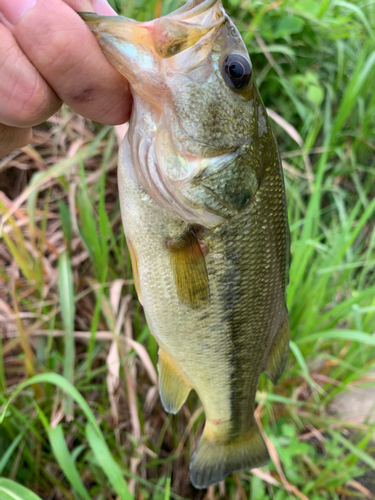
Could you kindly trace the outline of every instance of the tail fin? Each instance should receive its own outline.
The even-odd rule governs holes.
[[[190,478],[192,483],[195,488],[200,489],[206,488],[223,480],[226,476],[235,471],[243,469],[249,469],[259,467],[266,464],[269,460],[269,456],[267,448],[255,421],[253,425],[247,433],[229,441],[216,440],[211,437],[211,432],[207,432],[207,423],[200,441],[191,461],[190,468]]]

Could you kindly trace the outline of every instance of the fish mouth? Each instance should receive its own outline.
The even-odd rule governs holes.
[[[169,15],[147,22],[140,22],[120,16],[102,16],[91,13],[80,13],[81,18],[85,21],[96,38],[104,54],[112,64],[130,83],[135,100],[134,108],[142,114],[144,109],[150,111],[159,131],[151,148],[144,160],[133,161],[135,177],[152,198],[162,207],[177,214],[185,221],[205,227],[215,227],[225,221],[223,217],[203,207],[193,205],[180,191],[180,187],[187,185],[192,178],[201,175],[203,170],[212,171],[223,168],[234,159],[235,153],[219,156],[210,153],[206,158],[201,158],[190,151],[180,152],[172,137],[168,137],[169,123],[160,123],[165,116],[166,96],[171,100],[171,91],[168,85],[166,74],[175,73],[187,75],[189,71],[207,61],[219,30],[228,20],[220,0],[190,0],[187,4]],[[131,123],[129,133],[132,137],[131,154],[133,160],[137,158],[139,146]],[[170,158],[174,160],[173,164],[166,160],[167,149]],[[162,129],[166,132],[162,138]],[[135,105],[143,100],[141,105]]]
[[[220,27],[226,22],[227,18],[220,0],[190,0],[187,4],[169,15],[147,22],[140,22],[120,16],[102,16],[92,13],[81,12],[79,14],[89,27],[97,39],[104,53],[112,64],[130,83],[136,91],[140,90],[139,77],[142,73],[142,80],[152,80],[160,82],[157,73],[168,65],[165,60],[171,58],[191,47],[201,44],[206,46],[210,45]]]
[[[198,22],[198,18],[204,18],[199,20],[200,22],[207,23],[207,22],[212,24],[223,16],[224,12],[220,1],[216,0],[191,0],[179,9],[164,17],[178,19],[181,21],[190,22]]]

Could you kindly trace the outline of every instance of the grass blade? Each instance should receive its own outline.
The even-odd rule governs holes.
[[[41,500],[40,497],[26,488],[9,479],[5,478],[0,478],[0,496],[1,500]]]
[[[64,369],[64,375],[67,380],[72,383],[74,382],[75,349],[74,334],[74,323],[75,309],[74,298],[73,277],[70,259],[67,252],[63,252],[59,257],[58,270],[59,268],[59,291],[61,307],[61,314],[65,332],[64,340],[65,346]],[[69,418],[73,419],[73,400],[68,397],[65,402],[65,408],[66,414]]]
[[[22,439],[25,433],[26,432],[23,432],[17,436],[12,442],[8,448],[3,454],[0,461],[0,474],[2,473],[10,458],[15,450],[18,446]]]
[[[69,252],[71,248],[71,244],[73,236],[73,231],[71,219],[71,215],[68,207],[63,200],[59,199],[58,202],[59,214],[60,212],[61,225],[64,237]]]
[[[339,432],[331,431],[331,435],[335,437],[335,439],[351,452],[354,455],[363,462],[370,466],[372,470],[375,470],[375,460],[368,454],[356,446],[350,441],[342,436]]]
[[[99,435],[93,426],[87,423],[86,430],[86,436],[93,452],[104,473],[105,473],[117,494],[121,500],[134,500],[127,485],[120,468],[113,458],[108,447],[103,439],[101,435]]]
[[[61,388],[63,390],[77,402],[87,419],[100,435],[101,433],[100,428],[97,423],[94,415],[88,404],[84,398],[72,384],[67,379],[60,375],[55,373],[46,373],[44,374],[36,375],[20,384],[12,394],[10,398],[5,404],[3,410],[0,415],[0,424],[2,424],[8,410],[10,403],[26,388],[35,384],[42,383],[42,382],[49,383]]]
[[[319,386],[314,381],[311,377],[308,367],[304,358],[298,346],[295,342],[291,340],[290,343],[290,348],[294,355],[302,372],[303,372],[305,378],[309,384],[312,390],[317,389],[315,390],[319,390]]]
[[[48,428],[48,436],[55,456],[58,461],[60,466],[75,492],[85,500],[91,500],[90,496],[85,487],[79,474],[74,461],[66,444],[61,424],[60,424],[53,428]]]
[[[353,330],[326,330],[328,331],[321,332],[306,336],[306,337],[299,339],[298,343],[302,344],[310,342],[314,342],[318,340],[323,341],[328,341],[333,339],[344,340],[350,340],[352,341],[370,345],[375,347],[375,336],[359,331]]]

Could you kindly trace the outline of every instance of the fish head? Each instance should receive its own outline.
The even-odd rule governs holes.
[[[190,0],[186,5],[169,15],[147,22],[139,22],[119,16],[104,17],[93,14],[81,14],[96,37],[104,53],[117,70],[130,82],[134,99],[134,107],[129,131],[134,172],[138,180],[150,195],[162,206],[177,213],[185,221],[213,227],[239,213],[252,199],[259,186],[264,168],[261,156],[266,150],[275,156],[276,146],[267,118],[266,112],[253,78],[251,61],[241,35],[225,11],[220,0]]]

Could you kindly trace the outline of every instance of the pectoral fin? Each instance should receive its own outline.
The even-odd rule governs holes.
[[[141,290],[139,276],[138,264],[136,254],[132,243],[130,239],[126,237],[127,245],[129,250],[131,261],[132,266],[134,283],[138,297],[139,301],[143,305]]]
[[[288,357],[289,351],[290,329],[288,313],[286,310],[280,325],[280,328],[273,345],[265,372],[267,376],[272,382],[274,384],[276,384],[281,376],[285,366]]]
[[[204,256],[197,238],[193,232],[189,231],[182,239],[176,242],[167,242],[166,245],[169,251],[178,295],[182,302],[194,309],[202,307],[208,303],[209,297],[209,286],[208,275]]]
[[[159,348],[159,359],[158,363],[159,379],[159,387],[160,395],[164,409],[167,412],[175,414],[178,412],[185,401],[191,389],[182,378],[179,372],[163,351]]]

